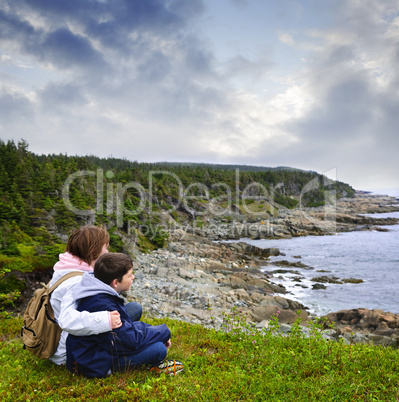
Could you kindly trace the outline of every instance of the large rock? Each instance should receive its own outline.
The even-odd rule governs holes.
[[[247,283],[242,279],[237,276],[233,275],[224,280],[222,283],[223,284],[227,286],[229,286],[233,289],[243,289],[247,290],[249,287]]]
[[[269,296],[262,301],[262,305],[251,308],[251,314],[253,321],[257,322],[261,322],[265,320],[270,320],[273,316],[277,316],[279,323],[293,324],[299,317],[303,320],[307,320],[309,314],[304,310],[300,310],[299,316],[296,310],[289,308],[283,308],[283,306],[289,307],[289,300],[284,299],[280,297],[273,297]]]
[[[270,320],[272,317],[277,315],[277,311],[279,311],[279,307],[276,305],[264,305],[262,306],[258,306],[251,309],[251,313],[253,321],[257,322],[261,322],[265,320]]]
[[[324,326],[327,326],[334,322],[335,327],[340,328],[348,326],[354,330],[370,333],[377,335],[390,337],[394,335],[399,336],[399,314],[396,314],[377,309],[372,310],[360,308],[359,309],[343,310],[336,312],[327,314],[325,317],[327,320]]]
[[[237,272],[231,275],[227,275],[224,279],[220,280],[223,285],[228,286],[234,289],[242,289],[249,290],[263,294],[282,293],[286,293],[285,287],[271,283],[267,280],[265,275],[261,276],[262,275],[252,274],[248,272]]]
[[[274,248],[262,248],[243,242],[236,242],[232,243],[227,243],[227,246],[235,252],[249,254],[253,256],[259,256],[257,257],[267,258],[271,256],[278,256],[280,253],[278,249]]]

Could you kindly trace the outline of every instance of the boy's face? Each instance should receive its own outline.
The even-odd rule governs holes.
[[[122,278],[121,282],[117,282],[117,292],[125,291],[129,290],[132,285],[133,279],[135,278],[133,274],[133,269],[131,268]]]

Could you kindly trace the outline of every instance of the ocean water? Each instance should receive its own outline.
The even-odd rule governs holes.
[[[282,284],[289,291],[284,297],[299,301],[307,307],[309,311],[317,315],[322,315],[344,309],[358,308],[379,309],[399,314],[399,225],[387,226],[388,232],[368,231],[351,232],[325,236],[312,236],[275,240],[264,239],[260,240],[243,239],[239,240],[264,248],[274,247],[279,249],[285,256],[272,257],[269,261],[287,260],[291,262],[301,262],[312,267],[312,271],[301,268],[285,268],[298,271],[300,275],[290,273],[280,274],[274,274],[273,282]],[[325,283],[326,289],[312,290],[312,278],[323,275],[334,276],[341,279],[348,278],[355,278],[362,279],[364,283],[354,284],[349,283],[339,284],[331,284]],[[399,217],[399,212],[394,213],[370,215],[381,217]],[[377,193],[391,195],[399,197],[399,189]],[[269,271],[283,268],[275,266],[266,266],[264,270]],[[299,276],[305,277],[299,283],[293,279]],[[327,272],[317,272],[319,269]]]

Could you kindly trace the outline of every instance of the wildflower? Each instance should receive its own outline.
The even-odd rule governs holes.
[[[280,310],[277,310],[277,314],[280,314]]]
[[[254,344],[257,342],[254,340],[251,342]]]

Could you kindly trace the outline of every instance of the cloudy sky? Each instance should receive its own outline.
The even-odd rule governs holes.
[[[0,139],[18,141],[22,138],[28,142],[30,151],[40,154],[55,153],[122,157],[139,161],[183,161],[284,166],[327,172],[359,189],[399,186],[399,2],[394,0],[34,0],[0,0]]]

